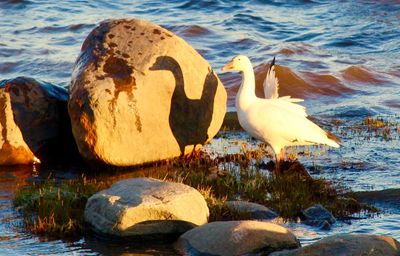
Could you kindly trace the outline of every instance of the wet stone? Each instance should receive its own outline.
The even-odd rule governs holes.
[[[294,249],[300,247],[300,244],[296,237],[287,229],[278,225],[272,223],[259,221],[224,221],[220,222],[213,222],[190,230],[182,235],[178,240],[175,247],[179,251],[185,255],[224,255],[228,256],[235,255],[267,255],[272,252],[288,249]]]
[[[260,220],[269,220],[278,217],[278,214],[270,209],[262,205],[255,203],[243,201],[226,201],[225,204],[228,208],[232,210],[241,214],[245,214],[249,216],[249,219]]]
[[[310,245],[295,250],[278,252],[272,253],[271,256],[324,256],[329,255],[358,256],[362,255],[375,256],[396,256],[400,255],[400,243],[395,239],[389,236],[382,236],[367,234],[340,234],[324,238]]]
[[[302,222],[307,225],[320,227],[322,229],[330,229],[331,224],[335,223],[336,221],[335,217],[333,216],[331,212],[330,212],[320,204],[317,204],[313,206],[306,209],[302,212],[303,216],[303,218]]]
[[[35,162],[47,163],[52,162],[69,162],[78,156],[74,139],[72,135],[70,122],[67,111],[67,104],[68,94],[66,89],[51,84],[26,77],[16,77],[18,78],[0,81],[0,128],[1,132],[0,137],[0,165],[31,164]]]

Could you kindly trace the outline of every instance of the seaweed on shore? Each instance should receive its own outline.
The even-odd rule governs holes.
[[[244,213],[238,213],[228,209],[224,203],[227,200],[244,200],[262,204],[278,212],[284,220],[297,220],[301,215],[301,211],[315,204],[322,204],[336,216],[340,218],[364,211],[375,212],[375,208],[359,203],[356,199],[349,197],[349,191],[336,186],[325,180],[312,178],[304,173],[304,167],[297,162],[286,162],[286,172],[282,175],[275,176],[262,169],[257,165],[250,164],[254,158],[260,155],[256,152],[247,152],[243,154],[229,155],[223,157],[213,158],[205,152],[196,152],[189,157],[178,158],[163,166],[155,166],[147,172],[141,173],[136,171],[130,172],[125,171],[117,175],[93,178],[82,177],[74,180],[58,180],[49,179],[21,186],[15,195],[14,204],[22,213],[26,229],[35,234],[43,235],[56,238],[79,238],[86,232],[84,221],[84,208],[89,197],[98,191],[108,188],[116,181],[133,177],[149,177],[176,182],[180,182],[198,189],[206,199],[210,210],[210,221],[245,219],[249,217]],[[234,164],[236,168],[221,168],[221,166],[229,166],[229,162]]]

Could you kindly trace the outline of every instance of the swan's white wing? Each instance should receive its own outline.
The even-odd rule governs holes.
[[[275,143],[279,146],[301,145],[320,144],[326,144],[335,147],[340,147],[337,143],[329,138],[327,132],[322,129],[310,120],[306,118],[305,108],[300,105],[277,99],[275,100],[267,100],[259,101],[253,105],[253,109],[248,113],[250,121],[259,135],[261,133],[265,140],[269,141],[269,142],[273,148]]]
[[[280,132],[281,136],[287,140],[288,142],[287,146],[296,145],[324,144],[334,147],[339,147],[338,143],[328,137],[328,133],[321,128],[317,125],[305,117],[303,117],[296,115],[289,115],[285,116],[281,115],[282,116],[276,118],[276,121],[281,127],[286,126]]]
[[[279,87],[279,82],[276,76],[275,67],[275,57],[274,57],[267,72],[267,74],[263,84],[265,98],[268,99],[275,99],[279,97],[278,91]]]
[[[267,74],[263,84],[265,98],[268,99],[276,99],[278,98],[283,99],[290,102],[301,102],[305,100],[298,98],[291,98],[291,96],[287,96],[279,97],[279,91],[278,93],[279,87],[279,81],[276,75],[275,68],[275,57],[274,57],[267,72]]]
[[[279,109],[293,113],[299,116],[306,117],[308,116],[306,112],[306,108],[303,106],[295,103],[295,102],[302,101],[301,99],[292,98],[291,99],[289,95],[284,97],[280,97],[276,99],[264,99],[262,100],[269,102],[267,103],[263,103],[266,104],[271,105]]]

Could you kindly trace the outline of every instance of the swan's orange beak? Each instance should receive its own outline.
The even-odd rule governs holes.
[[[224,71],[228,71],[233,69],[233,60],[232,60],[223,67],[222,68],[221,70]]]

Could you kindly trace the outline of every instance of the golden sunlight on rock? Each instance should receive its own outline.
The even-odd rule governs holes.
[[[226,111],[226,92],[220,80],[205,59],[185,41],[164,28],[144,21],[131,19],[105,21],[92,31],[82,46],[82,52],[75,65],[70,91],[69,111],[75,138],[81,154],[87,161],[99,164],[118,166],[133,166],[175,157],[190,153],[196,146],[205,144],[219,131]]]
[[[272,252],[287,249],[294,249],[300,247],[300,243],[294,235],[284,227],[269,222],[253,221],[227,221],[223,222],[213,222],[193,229],[187,232],[180,237],[176,244],[176,248],[183,254],[195,254],[218,255],[241,255],[261,252],[266,255]]]

